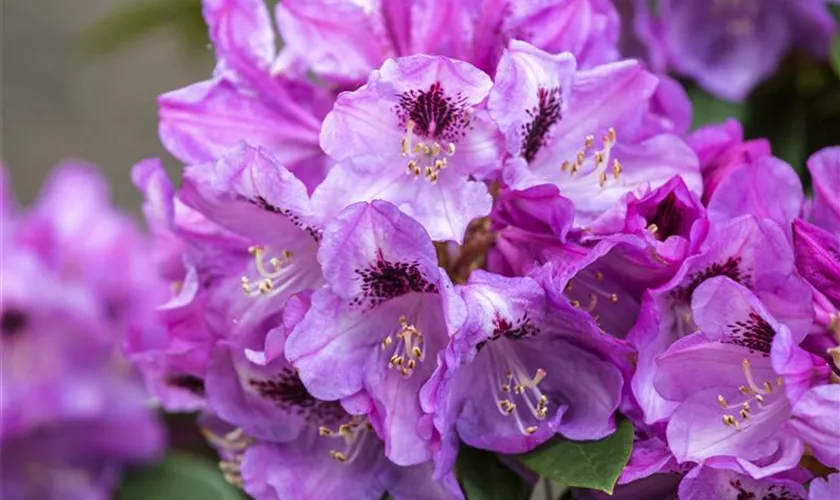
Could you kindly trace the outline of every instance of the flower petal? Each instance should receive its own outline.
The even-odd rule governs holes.
[[[840,450],[836,445],[840,439],[840,422],[836,417],[840,412],[840,386],[833,384],[811,388],[794,406],[792,418],[789,424],[796,434],[810,446],[816,458],[829,467],[838,468],[840,464]]]
[[[811,215],[813,223],[833,233],[840,239],[840,203],[837,196],[837,187],[840,183],[840,147],[823,149],[809,158],[808,167],[813,180],[814,196],[814,202]]]

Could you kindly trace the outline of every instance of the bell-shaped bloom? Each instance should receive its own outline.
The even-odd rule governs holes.
[[[678,493],[680,500],[731,500],[754,499],[805,500],[809,497],[800,483],[787,478],[773,477],[758,479],[726,469],[718,469],[706,466],[698,466],[686,475],[680,483]]]
[[[809,331],[814,316],[810,286],[794,273],[794,255],[786,236],[781,228],[773,222],[748,215],[734,220],[712,232],[700,253],[687,258],[670,282],[647,292],[643,300],[638,320],[627,337],[639,350],[639,361],[632,381],[633,393],[644,414],[644,420],[649,426],[668,417],[674,406],[663,399],[652,385],[655,368],[655,359],[677,340],[694,332],[697,326],[691,310],[691,301],[697,288],[712,277],[725,276],[753,291],[762,301],[778,321],[797,333]]]
[[[755,0],[738,1],[664,0],[659,3],[659,35],[669,59],[669,65],[678,73],[695,79],[708,91],[723,98],[735,101],[744,99],[756,85],[773,73],[788,50],[794,47],[810,52],[818,57],[826,57],[830,41],[836,32],[836,26],[825,0],[773,0],[766,2]]]
[[[825,229],[840,238],[840,199],[838,199],[838,186],[840,186],[840,147],[825,148],[808,159],[808,167],[813,182],[814,196],[811,214],[811,222]]]
[[[286,44],[281,55],[279,69],[308,69],[325,80],[349,87],[364,81],[370,71],[378,67],[389,57],[403,57],[418,54],[442,55],[466,61],[487,72],[493,72],[503,49],[511,38],[522,39],[551,52],[571,51],[588,64],[616,61],[619,21],[615,8],[609,0],[553,0],[538,2],[504,2],[484,0],[466,2],[402,0],[375,0],[363,2],[348,0],[288,0],[277,5],[277,18],[279,30]]]
[[[220,454],[226,479],[242,488],[257,500],[342,497],[355,498],[380,498],[387,489],[395,498],[457,499],[460,490],[450,473],[442,482],[432,481],[432,462],[408,467],[396,466],[385,457],[383,444],[366,417],[350,415],[339,401],[318,400],[308,392],[296,370],[285,358],[284,347],[287,335],[303,318],[310,305],[309,294],[300,294],[289,301],[277,326],[257,332],[254,336],[265,349],[247,349],[227,340],[217,342],[207,369],[206,384],[208,412],[200,422],[205,435]],[[332,480],[323,481],[326,473]]]
[[[658,127],[651,127],[647,115],[651,98],[658,84],[657,78],[635,61],[626,61],[579,71],[574,56],[569,53],[552,55],[524,42],[512,41],[499,63],[494,86],[489,98],[489,111],[505,136],[506,150],[512,157],[504,166],[503,179],[510,187],[521,189],[544,183],[552,183],[558,186],[562,195],[575,203],[575,225],[585,226],[593,222],[625,194],[643,186],[657,187],[676,175],[681,175],[691,191],[700,193],[701,183],[696,156],[678,136],[657,131]]]
[[[488,269],[506,276],[526,275],[534,278],[554,293],[562,293],[572,305],[590,314],[595,321],[605,332],[623,339],[636,320],[642,297],[647,289],[657,287],[669,281],[688,255],[696,253],[706,234],[705,211],[696,196],[689,192],[679,178],[674,178],[666,184],[637,198],[635,194],[628,194],[587,231],[566,239],[573,214],[571,203],[560,195],[555,185],[540,185],[520,191],[505,189],[500,192],[491,218],[496,235],[495,242],[488,255]],[[573,241],[581,238],[584,243]]]
[[[125,465],[154,460],[164,447],[164,431],[146,404],[141,382],[115,353],[128,331],[154,329],[153,307],[166,292],[152,272],[148,245],[132,220],[112,207],[104,179],[90,166],[75,161],[60,166],[47,182],[36,204],[23,212],[14,208],[10,197],[4,196],[0,245],[2,285],[0,303],[0,494],[3,498],[22,499],[110,498]]]
[[[181,275],[170,276],[176,285],[171,298],[158,309],[160,324],[157,332],[130,336],[126,349],[141,367],[154,392],[168,408],[175,410],[200,408],[208,391],[205,379],[214,348],[221,339],[245,349],[263,350],[264,332],[276,326],[289,299],[295,294],[322,286],[323,280],[316,256],[320,231],[311,221],[312,214],[304,185],[263,150],[240,143],[216,162],[187,168],[183,186],[175,196],[159,164],[143,163],[134,168],[135,180],[147,195],[146,214],[160,242],[172,242],[165,246],[181,258]]]
[[[435,458],[439,474],[449,470],[455,461],[459,439],[471,446],[503,453],[518,453],[529,451],[558,433],[574,440],[600,439],[614,431],[613,414],[618,407],[624,379],[622,370],[623,358],[629,351],[621,342],[600,332],[591,317],[562,301],[549,304],[542,289],[536,281],[528,278],[507,278],[476,270],[460,290],[468,309],[468,319],[453,337],[441,360],[441,367],[423,391],[423,407],[431,413],[442,443]]]
[[[723,180],[729,177],[732,172],[744,164],[756,162],[771,155],[770,143],[765,139],[757,139],[745,141],[741,124],[736,119],[730,119],[720,124],[710,125],[700,128],[692,133],[687,139],[688,143],[698,155],[703,181],[703,202],[708,203],[712,195]]]
[[[323,179],[330,163],[319,147],[318,139],[322,120],[328,110],[333,98],[329,93],[304,81],[296,81],[273,70],[276,56],[275,38],[270,13],[262,0],[203,0],[203,11],[217,59],[217,65],[213,78],[161,95],[158,100],[160,118],[159,133],[162,143],[173,156],[188,164],[200,164],[216,160],[239,141],[244,140],[254,146],[262,146],[303,180],[310,189]]]
[[[394,499],[415,500],[464,500],[460,488],[451,473],[442,481],[432,480],[432,462],[406,467],[396,466],[385,457],[383,444],[366,419],[348,414],[339,403],[317,400],[308,393],[291,367],[281,359],[277,360],[285,367],[278,371],[270,368],[254,381],[265,394],[265,400],[275,406],[273,427],[280,429],[287,423],[296,430],[288,439],[280,442],[255,438],[237,426],[211,413],[201,414],[200,423],[204,435],[221,456],[220,467],[226,480],[243,489],[254,500],[281,500],[301,498],[341,498],[378,499],[388,492]],[[242,395],[242,391],[233,390],[229,403],[235,403]],[[277,372],[276,378],[263,378],[273,371]],[[240,409],[255,411],[256,407],[245,405]],[[245,410],[236,416],[251,418]],[[236,375],[229,381],[235,385]],[[325,473],[331,480],[324,480]]]
[[[824,478],[816,478],[810,483],[808,500],[830,500],[839,496],[840,496],[840,473],[834,473]]]
[[[301,498],[342,498],[379,499],[387,492],[394,500],[458,500],[464,498],[453,476],[444,481],[432,480],[432,462],[405,467],[397,466],[385,458],[383,445],[368,423],[345,413],[344,422],[333,426],[311,427],[293,442],[285,443],[259,442],[248,447],[242,454],[240,472],[243,489],[256,500],[281,500]]]
[[[445,348],[450,336],[464,320],[464,306],[444,271],[438,267],[436,253],[428,234],[419,223],[385,201],[353,204],[343,211],[325,229],[318,256],[328,285],[312,294],[311,307],[286,341],[286,356],[295,367],[309,392],[321,400],[343,400],[353,414],[366,415],[377,434],[384,440],[386,456],[399,465],[412,465],[431,459],[431,448],[419,435],[418,425],[423,414],[418,396],[421,387],[435,370],[438,353]]]
[[[145,160],[132,168],[132,179],[145,198],[143,209],[154,243],[153,255],[159,275],[173,285],[170,300],[162,301],[157,310],[158,328],[130,331],[123,345],[126,353],[143,374],[150,391],[167,410],[174,411],[192,411],[204,407],[206,367],[219,333],[214,327],[221,315],[214,305],[220,282],[224,281],[232,270],[242,269],[247,261],[246,242],[212,222],[177,198],[159,160]]]
[[[825,364],[797,346],[807,332],[793,330],[777,321],[754,293],[727,277],[716,277],[699,286],[692,297],[692,313],[700,331],[677,342],[658,358],[655,388],[664,398],[678,404],[667,425],[667,442],[678,461],[704,462],[712,459],[757,479],[794,468],[803,454],[805,444],[814,447],[814,453],[830,467],[837,463],[840,453],[833,444],[840,438],[840,422],[831,422],[840,409],[840,390],[825,385],[828,373]]]
[[[682,178],[674,177],[661,186],[646,193],[627,193],[623,203],[615,205],[598,223],[591,226],[584,236],[584,240],[601,239],[625,239],[623,235],[632,235],[643,239],[659,261],[678,267],[689,256],[697,253],[705,241],[709,228],[706,212],[698,197],[689,190]]]
[[[330,217],[353,202],[382,199],[393,203],[422,224],[434,240],[450,240],[461,242],[469,221],[489,214],[491,198],[484,183],[478,181],[501,165],[501,152],[497,129],[481,106],[492,86],[489,76],[467,63],[442,57],[418,55],[387,60],[380,69],[372,72],[366,84],[357,90],[341,94],[325,120],[321,135],[321,146],[338,164],[312,197],[321,216]]]

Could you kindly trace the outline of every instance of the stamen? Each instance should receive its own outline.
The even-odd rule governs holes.
[[[593,152],[592,157],[594,164],[594,168],[581,178],[581,182],[589,181],[591,178],[597,179],[598,184],[602,188],[606,187],[609,177],[607,171],[609,163],[611,151],[616,141],[616,133],[614,128],[610,128],[606,134],[602,137],[602,142],[603,146],[601,150]],[[579,150],[573,162],[566,160],[560,165],[563,172],[569,172],[573,175],[583,169],[588,151],[594,147],[594,135],[589,135],[585,137],[584,148]],[[622,167],[618,160],[613,159],[611,170],[613,179],[618,180],[622,171]]]
[[[253,246],[248,249],[250,254],[254,257],[255,266],[258,274],[261,278],[256,285],[246,276],[241,276],[241,286],[244,292],[250,296],[256,296],[262,294],[266,294],[273,290],[275,284],[274,281],[283,276],[283,271],[288,265],[293,256],[292,252],[288,250],[283,250],[280,257],[272,257],[267,261],[271,269],[267,269],[265,261],[266,249],[261,246]]]
[[[397,368],[403,376],[410,376],[413,371],[416,367],[418,362],[423,362],[425,355],[425,344],[423,334],[413,325],[409,324],[405,316],[399,317],[400,329],[394,336],[397,340],[392,355],[389,357],[388,366],[389,369]],[[390,334],[382,341],[381,346],[383,350],[389,348],[394,342]]]
[[[742,367],[747,384],[738,386],[738,390],[743,396],[747,396],[748,399],[740,403],[738,413],[741,419],[740,423],[735,416],[731,414],[724,414],[721,419],[725,425],[734,427],[738,432],[742,429],[740,425],[747,421],[752,416],[754,411],[759,411],[766,405],[766,398],[771,396],[773,392],[772,382],[766,381],[759,386],[756,382],[752,373],[749,361],[745,358],[742,362]],[[717,400],[722,409],[729,409],[730,405],[726,400],[723,395],[718,395]],[[780,388],[783,384],[783,379],[777,376],[776,383]],[[757,403],[758,409],[756,410],[750,404],[753,399]]]
[[[319,427],[319,434],[323,437],[342,439],[345,445],[343,450],[330,449],[329,454],[331,458],[341,463],[349,463],[356,459],[364,447],[365,442],[370,430],[372,430],[370,423],[358,417],[354,417],[354,419],[349,422],[339,425],[338,430],[334,431],[324,427]]]
[[[549,398],[541,392],[538,386],[546,376],[546,372],[541,368],[537,370],[533,377],[528,377],[517,358],[506,358],[501,362],[512,363],[511,369],[507,370],[502,378],[495,383],[500,392],[494,392],[499,410],[504,416],[512,416],[515,420],[517,426],[522,433],[528,435],[535,432],[539,423],[547,417]],[[526,425],[525,421],[530,418],[536,420],[536,425]],[[523,407],[527,408],[527,412],[516,411]]]
[[[406,134],[401,140],[400,148],[402,156],[411,156],[412,158],[407,165],[407,174],[419,178],[421,172],[428,181],[435,182],[438,178],[441,170],[447,167],[448,159],[441,154],[451,157],[456,153],[456,145],[452,142],[447,143],[445,147],[438,142],[427,143],[422,141],[413,142],[413,133],[416,126],[414,121],[408,120],[406,124]]]

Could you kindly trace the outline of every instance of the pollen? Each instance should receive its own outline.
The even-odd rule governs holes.
[[[339,439],[343,442],[343,449],[329,449],[329,457],[340,463],[344,464],[353,462],[360,454],[364,448],[370,434],[372,427],[368,421],[361,417],[354,417],[352,420],[340,425],[337,430],[332,430],[328,428],[324,427],[319,428],[319,435],[326,438]]]
[[[400,150],[402,156],[410,158],[407,164],[407,174],[419,178],[422,174],[425,179],[431,182],[435,182],[443,169],[447,167],[449,159],[456,154],[456,145],[452,142],[442,144],[436,141],[430,143],[414,140],[414,131],[417,126],[414,121],[410,120],[406,123],[406,134],[401,140]]]
[[[583,148],[579,149],[573,160],[564,160],[561,165],[561,170],[574,178],[580,171],[585,173],[578,178],[580,183],[597,182],[600,188],[606,188],[610,181],[619,181],[623,168],[618,160],[613,158],[610,166],[611,155],[612,149],[618,139],[614,128],[610,128],[601,138],[601,149],[592,151],[595,147],[595,136],[587,135],[584,140]]]
[[[394,347],[392,352],[388,359],[388,368],[398,370],[400,374],[407,377],[411,375],[419,362],[422,362],[425,358],[425,344],[423,335],[414,325],[410,324],[404,315],[399,318],[400,329],[395,334],[386,336],[381,343],[381,349],[384,350]]]
[[[739,393],[747,398],[742,401],[731,405],[722,394],[717,396],[717,401],[721,409],[734,412],[721,414],[723,424],[740,432],[748,421],[758,412],[762,411],[768,403],[768,399],[773,397],[773,384],[769,381],[765,381],[760,385],[756,383],[749,360],[745,359],[741,362],[746,384],[737,387]],[[780,387],[784,384],[781,377],[776,377],[775,384]]]
[[[521,433],[527,435],[533,434],[537,429],[539,424],[547,418],[549,403],[548,397],[538,387],[547,375],[546,371],[540,368],[532,376],[528,376],[519,363],[514,361],[512,368],[505,371],[504,375],[498,383],[495,391],[497,406],[501,414],[513,419]]]
[[[279,256],[271,257],[266,263],[266,248],[262,246],[252,246],[247,250],[254,258],[255,267],[259,278],[254,282],[246,276],[241,276],[241,286],[244,292],[250,296],[258,296],[262,294],[268,294],[274,289],[276,280],[283,276],[283,271],[287,267],[293,256],[292,252],[288,250],[283,250]]]

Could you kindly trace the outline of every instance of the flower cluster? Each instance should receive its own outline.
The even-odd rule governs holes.
[[[629,27],[625,36],[625,55],[646,58],[657,73],[669,69],[681,75],[696,80],[704,89],[722,98],[733,101],[743,100],[756,86],[776,71],[789,51],[798,50],[826,59],[832,38],[837,34],[837,26],[827,4],[837,0],[653,0],[616,0]]]
[[[20,212],[10,194],[5,170],[0,170],[0,274],[3,283],[0,298],[0,497],[11,500],[36,499],[54,500],[111,498],[124,465],[154,461],[164,449],[164,433],[154,413],[145,404],[146,395],[139,377],[118,353],[119,344],[128,333],[157,328],[151,312],[166,292],[149,268],[153,265],[140,232],[131,219],[110,207],[105,181],[88,165],[75,161],[60,166],[48,181],[36,206]]]
[[[840,469],[840,347],[840,149],[826,149],[809,160],[815,195],[807,200],[797,174],[761,141],[744,141],[737,121],[687,132],[692,110],[681,87],[635,60],[621,60],[620,13],[608,0],[493,1],[283,0],[273,18],[262,0],[204,0],[203,9],[218,62],[212,78],[159,97],[161,141],[185,166],[181,185],[175,190],[157,159],[140,162],[131,174],[146,198],[144,212],[155,239],[154,257],[173,293],[159,309],[158,328],[134,330],[125,346],[160,402],[171,411],[201,411],[202,429],[220,454],[226,478],[257,499],[337,498],[404,499],[463,498],[454,470],[460,447],[469,446],[507,455],[528,452],[558,435],[570,440],[597,440],[613,434],[618,417],[633,421],[634,451],[619,481],[631,487],[656,474],[679,475],[679,498],[805,498],[809,480],[812,498],[829,498],[839,478],[814,479],[804,460]],[[664,38],[670,57],[684,44],[698,44],[676,69],[737,95],[756,82],[800,32],[750,0],[727,2],[661,1],[659,14],[673,34],[648,19],[645,41]],[[822,15],[823,1],[785,2],[803,25]],[[721,61],[719,46],[734,37],[743,45]],[[758,45],[763,51],[755,69],[739,63]],[[761,33],[780,45],[774,52],[747,35]],[[835,28],[795,28],[815,37]],[[710,9],[730,9],[723,24]],[[275,23],[285,45],[276,49]],[[638,17],[646,1],[632,4]]]

